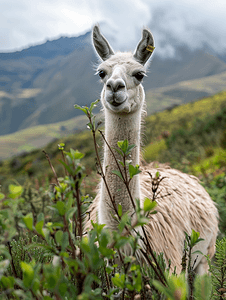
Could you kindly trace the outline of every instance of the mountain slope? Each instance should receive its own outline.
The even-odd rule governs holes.
[[[12,133],[22,129],[37,125],[53,123],[67,120],[81,113],[72,109],[73,104],[77,103],[81,105],[85,104],[89,105],[93,101],[98,98],[101,90],[101,85],[98,84],[98,78],[94,76],[93,64],[97,62],[97,58],[93,50],[90,39],[90,32],[75,38],[63,38],[53,41],[48,41],[44,44],[32,47],[19,52],[11,53],[0,53],[0,135]],[[144,86],[146,91],[175,84],[183,80],[189,80],[206,77],[226,71],[226,64],[219,59],[201,50],[192,51],[185,47],[179,47],[175,58],[167,58],[163,59],[154,54],[150,68],[149,76],[144,80]],[[187,90],[184,95],[181,94],[181,98],[186,97]]]
[[[152,114],[159,111],[172,107],[194,101],[195,100],[213,95],[221,91],[226,90],[226,72],[224,72],[219,74],[191,80],[179,82],[170,86],[154,89],[147,91],[146,96],[147,108],[148,114]]]
[[[226,142],[225,128],[226,120],[224,111],[226,110],[226,92],[222,92],[211,97],[202,99],[198,101],[160,112],[146,118],[145,127],[145,133],[146,137],[144,145],[145,147],[144,156],[147,161],[158,159],[162,162],[172,162],[180,168],[190,167],[189,163],[183,164],[189,159],[193,158],[193,163],[202,159],[209,157],[215,153],[215,148],[221,145],[225,150]],[[15,179],[22,184],[28,177],[39,178],[41,183],[45,177],[51,176],[52,172],[44,155],[40,149],[28,153],[24,153],[11,159],[0,162],[0,181],[3,187]],[[95,154],[91,132],[88,130],[75,133],[72,135],[62,137],[58,139],[60,136],[55,124],[55,140],[45,146],[46,152],[50,155],[52,163],[56,169],[58,176],[62,176],[64,172],[59,165],[59,161],[62,157],[57,145],[63,141],[66,145],[66,152],[71,148],[76,149],[85,154],[83,162],[87,168],[87,172],[95,169]],[[27,139],[30,134],[30,139],[34,138],[34,131],[26,129]],[[15,133],[15,143],[22,138],[22,135],[17,137]],[[221,163],[225,165],[225,161],[224,157],[219,157]],[[68,124],[68,130],[73,128],[73,123]],[[96,172],[91,181],[96,179]],[[99,135],[98,137],[98,144],[100,144]],[[162,154],[167,153],[167,158]],[[54,125],[48,125],[50,129]],[[11,148],[15,145],[11,144]]]
[[[83,116],[74,117],[68,120],[50,124],[36,126],[39,115],[36,118],[33,113],[32,117],[25,119],[24,124],[28,119],[33,126],[24,129],[8,135],[0,136],[0,160],[2,160],[18,154],[24,151],[29,151],[33,149],[43,147],[56,138],[59,138],[86,128],[87,119]],[[203,97],[212,95],[223,90],[226,90],[226,71],[217,75],[210,76],[193,80],[180,82],[173,85],[146,91],[146,99],[148,115],[183,104],[188,103]],[[73,108],[73,103],[67,107],[61,109],[65,112],[68,108],[73,116],[78,111]],[[77,104],[83,105],[90,104],[85,102],[79,103],[79,101]],[[54,110],[49,114],[54,116]],[[96,110],[100,111],[100,104]],[[7,117],[4,122],[8,122]],[[32,93],[33,89],[29,92]],[[36,91],[38,94],[39,90]]]

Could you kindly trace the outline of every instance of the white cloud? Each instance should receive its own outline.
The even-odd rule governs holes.
[[[37,1],[23,0],[0,0],[0,5],[1,9],[0,14],[0,51],[13,50],[33,44],[41,43],[47,39],[53,39],[62,35],[74,36],[91,29],[92,25],[97,22],[106,24],[100,28],[110,41],[114,49],[123,49],[133,50],[140,38],[142,27],[148,25],[154,35],[156,46],[156,52],[165,55],[174,55],[174,45],[187,45],[193,49],[207,44],[215,50],[219,52],[226,51],[226,24],[225,20],[226,12],[226,4],[225,0],[182,0],[178,1],[174,0],[72,0],[41,0]]]
[[[217,0],[213,1],[207,0],[192,0],[188,1],[184,0],[176,1],[172,1],[164,0],[157,3],[149,0],[144,1],[151,4],[152,16],[153,17],[150,25],[156,37],[158,45],[163,52],[165,48],[160,45],[172,45],[175,43],[181,45],[186,45],[193,49],[207,44],[217,52],[226,51],[226,39],[223,38],[226,34],[226,25],[225,21],[226,11],[226,2],[223,0]]]
[[[133,49],[138,41],[138,37],[140,38],[141,31],[142,27],[148,24],[150,20],[150,10],[148,4],[141,1],[133,0],[111,1],[101,0],[103,1],[98,1],[100,5],[101,17],[108,25],[103,27],[102,30],[104,34],[110,36],[112,43],[113,48],[118,49],[128,49],[128,47]]]

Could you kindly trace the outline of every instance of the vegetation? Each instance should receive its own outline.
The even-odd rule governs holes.
[[[157,160],[170,163],[174,167],[179,168],[187,172],[194,173],[198,176],[203,173],[203,164],[204,164],[205,173],[209,167],[205,165],[205,159],[210,160],[211,165],[215,164],[214,156],[221,156],[225,149],[226,137],[225,118],[226,92],[222,92],[217,95],[184,105],[175,107],[153,115],[146,118],[145,122],[144,151],[144,157],[146,161]],[[47,179],[51,180],[52,174],[48,167],[48,164],[41,150],[35,150],[7,160],[0,161],[0,180],[3,191],[7,191],[7,186],[15,179],[21,184],[35,177],[39,180],[39,184],[43,184],[43,173]],[[95,154],[93,148],[93,144],[88,131],[85,131],[64,137],[59,140],[55,140],[45,147],[45,151],[50,155],[53,165],[56,166],[59,176],[63,176],[63,167],[58,165],[58,161],[61,155],[58,151],[57,146],[60,142],[66,143],[67,149],[73,148],[77,149],[85,154],[84,161],[85,166],[89,175],[87,185],[96,178],[95,173],[91,180],[91,175],[95,168]],[[53,129],[58,133],[55,137],[59,136],[58,128],[50,128],[50,135]],[[96,141],[101,148],[101,138]],[[202,132],[202,128],[207,128],[207,131]],[[219,166],[222,167],[223,161],[222,159]],[[72,129],[72,123],[67,127]],[[208,123],[212,117],[212,124]],[[213,128],[211,128],[215,121],[216,122]],[[202,136],[202,143],[199,141]],[[217,120],[222,117],[222,121]],[[199,126],[199,132],[197,127],[197,123]],[[219,165],[218,162],[215,170]],[[32,131],[28,134],[32,135]]]
[[[200,168],[204,183],[214,200],[218,203],[221,219],[220,225],[221,233],[216,244],[216,259],[213,263],[207,258],[212,276],[207,275],[199,276],[195,275],[194,268],[191,264],[192,247],[200,241],[199,234],[193,230],[191,235],[185,234],[184,256],[182,260],[183,270],[181,274],[176,274],[176,269],[171,275],[170,266],[166,265],[162,253],[158,256],[153,252],[147,240],[143,239],[147,252],[142,251],[139,234],[130,234],[139,226],[144,226],[147,221],[147,215],[155,212],[156,203],[154,199],[145,198],[144,209],[139,208],[139,202],[134,202],[137,218],[135,224],[130,218],[128,214],[122,214],[121,206],[115,207],[115,217],[118,223],[118,231],[110,232],[101,225],[93,223],[93,229],[84,234],[82,228],[82,223],[87,214],[87,210],[93,195],[87,195],[87,190],[93,189],[87,183],[86,173],[88,169],[82,164],[83,160],[87,166],[95,163],[94,154],[89,149],[91,139],[86,137],[91,133],[81,133],[79,142],[85,153],[87,162],[83,158],[84,154],[77,150],[65,151],[65,144],[60,142],[58,149],[54,150],[54,144],[49,145],[43,155],[50,170],[44,177],[36,180],[32,179],[34,174],[41,174],[45,168],[40,168],[42,159],[38,151],[31,153],[38,160],[37,171],[25,156],[21,161],[25,164],[18,166],[14,158],[14,167],[11,161],[1,163],[3,168],[17,168],[17,172],[29,178],[23,185],[10,183],[7,192],[0,192],[0,293],[1,299],[110,299],[171,299],[175,300],[184,299],[224,299],[226,291],[226,240],[224,236],[226,227],[225,192],[226,184],[224,164],[219,160],[213,160],[213,165],[219,166],[212,171],[208,167],[204,169]],[[165,148],[160,151],[159,156],[165,151],[171,152],[175,144],[179,144],[189,148],[193,142],[193,136],[200,134],[199,128],[195,122],[201,122],[204,133],[213,131],[224,126],[225,119],[223,111],[224,107],[220,105],[221,112],[217,111],[207,118],[199,114],[200,119],[190,123],[190,128],[182,133],[176,128],[164,137],[154,139],[154,143],[165,141]],[[118,150],[122,158],[119,162],[123,167],[124,171],[128,169],[131,179],[140,172],[139,167],[131,165],[126,159],[135,146],[125,141],[118,141]],[[97,135],[97,126],[92,113],[95,103],[89,107],[79,108],[85,112],[89,119],[88,125],[93,135],[99,172],[104,180],[104,175],[101,171]],[[218,151],[224,151],[225,147],[224,135],[219,129],[219,135],[208,135],[209,143],[215,141]],[[190,156],[191,163],[186,163],[183,168],[198,170],[198,164],[197,155]],[[143,266],[136,263],[136,251],[142,252],[146,262]],[[120,177],[129,188],[128,182],[122,171],[115,170],[115,174]],[[123,254],[123,249],[128,243],[131,248],[131,255],[127,256]],[[208,149],[209,157],[214,157],[221,152],[213,153]],[[180,156],[188,160],[187,154],[185,150]],[[162,179],[156,172],[155,183]],[[199,164],[203,163],[205,159],[200,156]],[[181,144],[187,136],[188,143]],[[200,146],[205,139],[200,137]],[[60,161],[53,166],[52,161]],[[177,151],[175,146],[175,155],[179,155]],[[177,164],[172,159],[171,164]],[[51,182],[52,189],[48,188]]]
[[[81,161],[83,154],[77,151],[64,152],[63,145],[59,145],[64,156],[66,163],[62,162],[67,174],[64,178],[56,178],[58,183],[48,194],[48,207],[42,206],[35,208],[31,204],[32,212],[26,212],[26,203],[23,188],[19,186],[11,185],[7,197],[1,194],[0,229],[1,233],[0,258],[0,291],[1,299],[123,299],[213,299],[212,296],[222,299],[225,289],[225,259],[226,239],[217,242],[217,270],[209,261],[211,271],[215,277],[203,276],[196,276],[190,263],[190,256],[193,246],[199,242],[199,233],[193,231],[191,236],[186,235],[185,252],[183,259],[183,272],[179,275],[169,273],[169,267],[165,263],[162,255],[146,256],[148,264],[141,266],[136,263],[135,251],[142,251],[139,246],[139,235],[131,236],[130,232],[147,222],[146,217],[147,213],[154,213],[155,201],[147,198],[142,211],[137,202],[136,213],[138,218],[136,224],[132,223],[128,215],[121,215],[120,205],[116,210],[116,217],[118,221],[118,231],[109,233],[103,225],[93,224],[94,229],[84,236],[81,227],[84,214],[90,201],[89,197],[80,196],[80,188],[84,175]],[[129,154],[131,147],[124,142],[119,145],[119,151]],[[128,256],[123,255],[123,248],[128,243],[132,249],[132,255]],[[137,174],[133,168],[129,168],[131,177]],[[187,271],[191,280],[187,282],[184,271]],[[37,196],[33,195],[34,200]]]
[[[172,149],[173,153],[177,155],[176,160],[186,158],[186,151],[194,152],[194,148],[201,153],[199,159],[204,158],[203,152],[202,154],[200,147],[205,148],[212,146],[212,142],[216,148],[216,144],[223,148],[225,135],[225,118],[226,96],[226,92],[222,92],[211,97],[205,98],[201,100],[172,108],[150,116],[146,119],[145,140],[146,147],[145,158],[147,160],[154,160],[160,158],[171,163],[174,155],[170,155],[166,159],[164,149]],[[155,151],[156,147],[161,149],[161,151]],[[184,152],[178,152],[182,150],[184,148]],[[198,141],[201,137],[202,141]],[[181,145],[182,149],[178,149]],[[195,145],[195,140],[198,140]]]

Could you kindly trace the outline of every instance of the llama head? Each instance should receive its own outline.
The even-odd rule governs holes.
[[[120,52],[116,53],[115,54],[105,37],[101,34],[98,26],[94,26],[93,31],[93,43],[96,50],[102,61],[97,70],[97,71],[104,85],[101,95],[101,100],[104,108],[113,113],[123,114],[132,113],[142,108],[144,100],[144,91],[141,83],[143,78],[146,74],[146,69],[145,65],[152,53],[154,48],[154,41],[151,32],[144,28],[142,38],[133,54],[128,52]]]

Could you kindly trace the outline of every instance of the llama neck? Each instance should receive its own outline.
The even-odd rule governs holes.
[[[117,159],[122,160],[122,157],[112,148],[118,148],[117,142],[127,139],[130,145],[135,143],[136,147],[132,151],[130,157],[126,158],[132,161],[131,164],[134,165],[139,164],[140,146],[140,134],[141,112],[139,111],[132,114],[119,115],[110,113],[106,109],[105,114],[105,137],[113,151]],[[132,212],[134,211],[132,203],[125,185],[118,176],[112,173],[113,170],[118,170],[117,164],[107,145],[105,143],[104,150],[104,159],[103,168],[108,186],[117,208],[119,203],[122,205],[123,214],[128,211]],[[108,228],[115,229],[117,224],[112,217],[115,213],[114,209],[104,182],[102,179],[101,188],[101,194],[99,212],[99,222],[107,225]],[[135,199],[140,197],[139,176],[134,176],[129,185],[130,190],[135,204]]]

